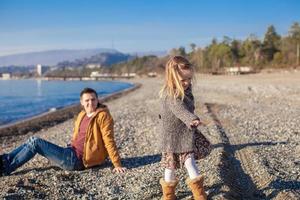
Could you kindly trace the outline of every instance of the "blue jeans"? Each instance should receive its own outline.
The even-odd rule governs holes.
[[[81,160],[77,158],[76,154],[72,147],[63,148],[40,138],[36,137],[30,137],[25,143],[7,154],[3,154],[3,159],[4,175],[8,175],[27,162],[37,154],[37,153],[45,157],[60,167],[66,170],[80,170],[84,168]]]

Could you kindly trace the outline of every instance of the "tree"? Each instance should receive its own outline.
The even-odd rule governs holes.
[[[211,44],[212,45],[214,45],[218,43],[217,39],[215,38],[213,38]]]
[[[229,37],[228,36],[224,36],[223,38],[223,42],[222,43],[229,45],[231,44],[233,40]]]
[[[204,50],[200,48],[196,49],[190,56],[190,60],[193,65],[194,65],[197,70],[203,69],[204,67]]]
[[[211,63],[214,71],[218,71],[221,67],[228,66],[230,66],[232,63],[231,47],[226,44],[222,43],[217,44],[215,43],[213,44],[211,44],[208,48],[208,56]]]
[[[273,61],[277,64],[282,64],[283,60],[283,56],[281,52],[276,52],[274,55],[274,60]]]
[[[236,64],[238,64],[240,60],[241,56],[240,47],[241,49],[241,42],[237,40],[232,40],[231,45],[231,51],[233,62]]]
[[[196,44],[195,43],[191,43],[190,45],[192,52],[195,52],[196,48]]]
[[[289,36],[296,40],[296,41],[300,41],[300,26],[298,22],[294,22],[296,23],[293,23],[289,30]]]
[[[263,52],[267,59],[267,61],[271,61],[272,60],[275,53],[279,51],[280,40],[280,36],[277,33],[274,26],[272,25],[270,26],[269,26],[265,35],[263,43]]]
[[[186,52],[184,47],[179,47],[178,50],[179,51],[179,55],[184,56],[186,56]]]
[[[299,23],[295,22],[291,27],[289,31],[289,34],[293,42],[294,41],[296,45],[296,64],[299,65],[300,60],[299,62],[300,46],[300,27]]]
[[[239,41],[231,38],[227,36],[224,36],[223,39],[222,44],[223,44],[228,47],[230,47],[231,51],[231,55],[230,57],[226,56],[231,59],[233,59],[227,62],[239,63],[240,55],[240,46],[241,46]]]
[[[240,50],[241,60],[242,64],[256,66],[260,61],[262,57],[262,46],[261,42],[254,34],[250,34],[248,38],[244,41],[242,42]]]
[[[169,54],[173,56],[178,55],[182,56],[186,56],[186,52],[184,47],[180,47],[177,49],[175,48],[171,49],[170,53]]]

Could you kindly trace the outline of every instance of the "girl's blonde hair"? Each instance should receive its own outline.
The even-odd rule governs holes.
[[[185,58],[181,56],[175,56],[171,58],[170,58],[166,64],[165,71],[165,81],[163,86],[159,93],[160,98],[162,98],[165,96],[169,96],[175,98],[173,99],[180,98],[182,101],[184,98],[184,89],[181,83],[180,78],[181,77],[180,73],[183,71],[192,71],[193,73],[193,69],[191,63]]]

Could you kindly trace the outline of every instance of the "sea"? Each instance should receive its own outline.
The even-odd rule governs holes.
[[[23,79],[21,80],[0,80],[0,126],[35,116],[36,115],[49,111],[65,107],[79,102],[79,96],[82,89],[89,87],[97,91],[99,98],[131,87],[134,84],[116,81],[51,81],[35,79]]]

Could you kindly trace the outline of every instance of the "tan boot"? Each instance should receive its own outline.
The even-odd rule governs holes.
[[[163,178],[161,178],[160,181],[161,187],[162,185],[163,196],[163,200],[176,200],[175,190],[176,188],[177,183],[178,185],[178,180],[177,180],[170,182],[165,182]]]
[[[205,192],[203,184],[204,178],[203,176],[199,176],[193,179],[192,180],[188,178],[186,181],[187,184],[190,188],[193,194],[194,199],[197,200],[207,200],[207,196]]]

